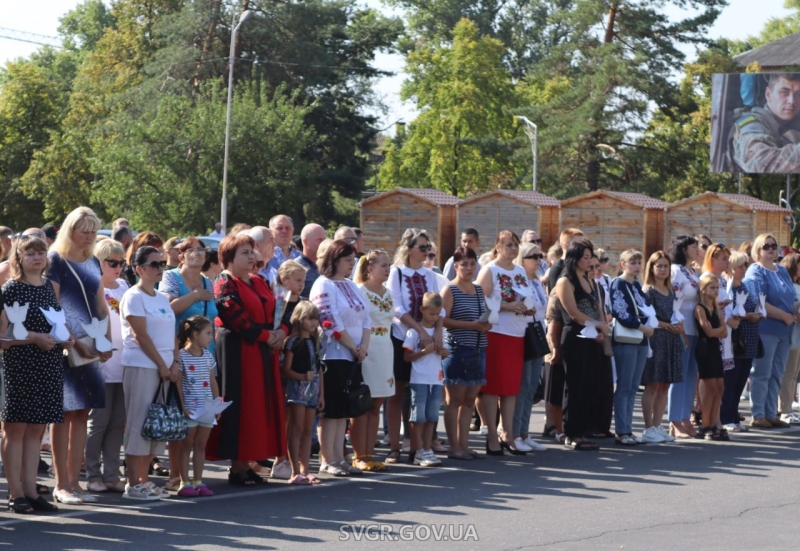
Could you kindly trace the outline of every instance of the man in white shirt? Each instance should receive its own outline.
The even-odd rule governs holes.
[[[216,222],[214,227],[214,231],[209,234],[209,237],[217,238],[218,239],[222,239],[225,235],[225,231],[222,227],[222,225],[220,222]]]
[[[474,250],[479,257],[478,249],[480,245],[480,240],[478,231],[473,228],[466,228],[461,235],[461,246]],[[453,264],[453,258],[451,257],[446,263],[443,270],[444,275],[448,281],[452,281],[457,276]],[[477,278],[477,275],[480,271],[481,267],[480,262],[476,267],[475,277]]]

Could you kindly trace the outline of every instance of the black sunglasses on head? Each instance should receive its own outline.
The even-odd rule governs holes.
[[[139,264],[139,266],[145,266],[150,267],[154,269],[164,269],[167,265],[167,261],[161,260],[163,261],[154,261],[147,263],[147,262]]]

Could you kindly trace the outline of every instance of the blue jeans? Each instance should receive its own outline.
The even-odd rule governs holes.
[[[697,335],[686,335],[690,346],[683,350],[682,359],[682,383],[671,383],[668,394],[668,417],[670,422],[678,423],[684,420],[689,420],[691,413],[695,395],[698,376],[698,368],[695,356],[695,351],[697,340]]]
[[[648,353],[647,341],[643,340],[642,344],[614,344],[613,349],[617,375],[617,384],[614,396],[614,407],[615,429],[617,435],[632,434],[633,414],[637,390],[641,380]]]
[[[760,334],[764,350],[764,356],[760,358],[754,358],[750,376],[751,413],[754,419],[766,418],[773,419],[778,416],[777,405],[781,382],[785,370],[790,348],[790,336],[781,336],[769,334]]]
[[[516,399],[513,420],[513,430],[512,432],[513,438],[522,434],[528,434],[529,430],[530,419],[534,402],[534,396],[538,388],[543,367],[544,357],[523,362],[522,376],[519,393]]]
[[[435,423],[438,421],[442,395],[442,385],[410,384],[408,386],[411,392],[411,398],[410,423]]]

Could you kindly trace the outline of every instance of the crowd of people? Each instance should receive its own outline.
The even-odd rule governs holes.
[[[323,226],[308,223],[296,237],[292,218],[278,214],[265,226],[236,225],[226,232],[217,224],[218,249],[208,248],[201,238],[163,238],[150,230],[134,235],[125,219],[116,220],[110,237],[98,236],[102,221],[87,207],[70,212],[61,227],[32,228],[18,234],[0,226],[0,312],[2,456],[12,512],[57,511],[57,502],[73,505],[96,502],[100,492],[119,492],[133,501],[214,495],[203,481],[204,461],[229,461],[228,483],[248,487],[265,484],[264,474],[300,485],[320,484],[324,475],[346,477],[387,470],[400,461],[431,468],[446,459],[461,461],[545,451],[547,441],[581,451],[598,451],[597,439],[611,438],[622,447],[692,438],[728,442],[732,433],[781,427],[800,421],[793,412],[800,362],[800,254],[764,233],[734,249],[701,235],[676,237],[667,252],[619,251],[619,275],[607,274],[609,256],[578,229],[567,228],[546,252],[536,231],[501,231],[483,255],[477,230],[466,228],[452,257],[438,270],[436,246],[424,229],[406,229],[395,251],[364,250],[362,230],[342,226],[329,239]],[[169,441],[169,470],[161,464],[166,444],[144,430],[153,401],[177,398],[184,416],[185,436]],[[36,481],[45,426],[49,425],[56,487],[51,490]],[[537,395],[543,396],[546,422],[540,438],[532,438],[531,415]],[[640,385],[644,432],[634,434],[634,406]],[[737,407],[744,392],[749,392],[752,417],[746,424]],[[203,410],[222,396],[228,408],[209,419]],[[486,437],[484,450],[471,449],[469,435],[474,429]],[[376,456],[382,424],[389,453]],[[150,479],[154,472],[170,476],[164,487]],[[312,451],[319,455],[319,470],[311,472]]]

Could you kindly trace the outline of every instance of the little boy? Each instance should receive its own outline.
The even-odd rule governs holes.
[[[442,355],[435,353],[435,342],[424,348],[421,347],[419,333],[413,328],[408,330],[403,346],[405,361],[411,362],[412,366],[409,386],[411,393],[411,411],[410,415],[411,435],[411,449],[408,461],[421,466],[434,466],[442,464],[432,450],[432,439],[439,413],[442,396],[443,373],[442,366],[442,356],[447,357],[449,351],[443,350]],[[440,316],[443,303],[441,296],[434,292],[428,292],[423,297],[420,311],[422,318],[420,324],[429,337],[433,339],[436,323]]]

